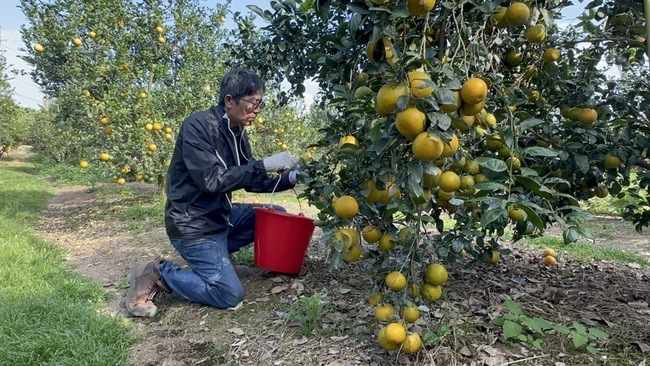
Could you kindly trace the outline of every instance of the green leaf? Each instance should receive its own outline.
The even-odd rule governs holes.
[[[488,225],[496,220],[500,217],[505,217],[506,214],[507,216],[507,211],[503,208],[498,208],[500,209],[496,209],[488,211],[481,217],[481,227],[485,229]]]
[[[426,114],[431,122],[432,126],[436,126],[441,130],[445,130],[449,128],[451,124],[451,119],[446,113],[436,112],[431,112]]]
[[[532,345],[539,350],[541,350],[542,346],[542,340],[541,338],[537,338],[531,342],[531,346]]]
[[[576,321],[573,321],[572,324],[576,331],[580,333],[585,334],[587,333],[587,327],[582,324]]]
[[[553,326],[553,329],[557,332],[561,334],[567,335],[570,334],[571,330],[566,326],[561,324],[557,324]]]
[[[545,123],[545,121],[540,119],[531,118],[521,122],[519,125],[520,127],[520,132],[523,132],[532,127]]]
[[[594,354],[597,354],[597,349],[595,347],[591,346],[586,346],[585,350],[586,349],[589,353],[596,355]]]
[[[527,318],[523,321],[523,325],[527,326],[532,330],[538,333],[543,334],[544,334],[544,331],[552,328],[552,324],[543,318],[537,317],[534,318]]]
[[[532,147],[528,147],[521,150],[521,155],[524,156],[532,156],[551,157],[555,157],[561,154],[561,151],[553,149],[541,147],[533,146]]]
[[[589,169],[589,159],[587,156],[583,155],[574,155],[574,161],[575,161],[578,168],[582,173],[587,173]]]
[[[544,229],[544,223],[538,213],[538,212],[542,212],[532,208],[528,205],[528,201],[524,203],[520,203],[519,206],[526,214],[527,220],[529,221],[539,229],[542,230]]]
[[[456,104],[456,98],[454,93],[452,90],[444,88],[440,88],[435,91],[434,94],[435,99],[441,104]]]
[[[589,335],[593,336],[595,338],[600,340],[609,338],[608,337],[608,334],[596,328],[589,328]]]
[[[584,346],[588,343],[588,337],[585,335],[580,333],[574,332],[571,338],[575,348],[577,349]]]
[[[505,171],[507,170],[507,166],[505,162],[499,159],[486,157],[479,157],[474,160],[474,161],[481,166],[482,166],[495,172],[500,172]]]
[[[514,300],[509,299],[505,301],[505,305],[508,310],[512,313],[518,315],[523,315],[523,312],[519,306]]]
[[[473,186],[474,189],[479,190],[491,191],[504,190],[504,191],[508,189],[506,186],[500,183],[494,182],[483,182],[485,183],[480,183]]]
[[[579,239],[580,235],[576,227],[572,226],[571,226],[564,231],[563,235],[563,239],[565,244],[569,244],[575,242]]]
[[[521,325],[518,324],[509,320],[506,320],[503,325],[503,335],[506,340],[512,338],[517,337],[521,335],[522,329]]]

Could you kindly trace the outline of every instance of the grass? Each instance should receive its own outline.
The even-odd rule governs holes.
[[[54,178],[55,185],[59,186],[72,185],[94,186],[101,181],[107,181],[101,175],[101,171],[99,168],[92,165],[89,168],[85,169],[80,168],[76,163],[58,163],[49,158],[37,154],[31,161],[34,163],[36,172],[41,176],[46,176]]]
[[[126,363],[128,346],[135,340],[128,333],[128,326],[123,320],[106,315],[103,306],[109,294],[98,284],[71,273],[65,263],[65,251],[38,238],[30,227],[34,225],[51,195],[45,181],[31,174],[35,172],[33,166],[7,166],[0,163],[0,268],[0,345],[0,365],[121,365]]]
[[[565,252],[575,259],[586,264],[592,260],[608,260],[625,263],[636,263],[645,266],[650,265],[650,262],[645,257],[639,256],[617,248],[578,242],[567,245],[564,244],[562,238],[550,236],[535,238],[525,238],[522,242],[536,248],[552,248],[556,250]]]

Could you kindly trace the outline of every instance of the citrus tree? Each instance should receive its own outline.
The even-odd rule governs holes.
[[[33,78],[54,100],[52,108],[56,116],[53,123],[58,134],[58,149],[63,150],[62,159],[76,158],[82,168],[101,163],[105,172],[120,184],[133,180],[156,183],[162,186],[177,129],[184,118],[194,111],[217,104],[219,82],[224,72],[222,46],[225,35],[223,27],[228,4],[209,8],[200,5],[198,1],[169,1],[155,0],[140,2],[113,0],[98,2],[85,2],[21,0],[21,7],[29,22],[22,30],[23,39],[31,52],[24,58],[34,67]]]
[[[11,86],[7,80],[6,69],[7,65],[5,56],[0,53],[0,158],[13,147],[16,143],[20,142],[20,134],[18,130],[20,127],[16,122],[16,117],[20,109],[12,99],[12,90]]]
[[[447,275],[444,265],[469,255],[476,261],[498,262],[507,251],[499,246],[500,239],[510,231],[516,241],[526,235],[542,235],[547,227],[556,223],[563,231],[566,244],[591,235],[582,224],[590,216],[580,208],[580,200],[623,194],[633,170],[639,174],[641,187],[648,187],[648,117],[641,107],[649,98],[643,45],[631,24],[642,24],[638,10],[612,2],[593,1],[577,26],[564,31],[555,24],[568,2],[562,0],[483,2],[459,0],[389,0],[339,1],[271,1],[270,10],[248,7],[269,24],[258,35],[251,31],[250,20],[239,18],[241,42],[229,46],[234,59],[246,61],[262,73],[291,81],[300,95],[303,81],[311,77],[318,81],[331,114],[319,144],[323,155],[306,165],[309,175],[305,194],[320,211],[318,221],[332,247],[332,265],[355,261],[361,257],[374,258],[375,294],[369,298],[381,323],[377,339],[385,349],[415,353],[421,345],[420,335],[407,325],[419,316],[417,305],[440,299]],[[640,201],[628,211],[639,230],[649,222],[648,197],[639,196]],[[632,83],[609,78],[599,64],[603,61],[619,65]],[[377,246],[363,254],[360,237]]]

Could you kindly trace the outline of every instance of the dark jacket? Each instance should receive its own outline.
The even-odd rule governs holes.
[[[269,176],[261,160],[254,160],[251,154],[251,148],[244,128],[231,129],[223,107],[218,106],[191,114],[183,123],[179,132],[167,176],[167,199],[165,211],[165,224],[169,239],[195,239],[227,229],[229,223],[228,218],[231,207],[232,191],[243,189],[250,192],[272,192],[276,185],[275,192],[282,191],[293,187],[288,178],[288,173],[277,176]]]

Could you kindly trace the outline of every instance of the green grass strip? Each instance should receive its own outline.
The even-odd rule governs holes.
[[[134,339],[128,332],[128,325],[123,319],[107,315],[104,306],[108,293],[99,285],[70,272],[66,265],[63,250],[36,237],[32,227],[36,222],[39,213],[44,209],[51,194],[44,180],[33,175],[34,170],[27,166],[9,166],[0,163],[0,345],[0,365],[126,365],[127,349]]]

